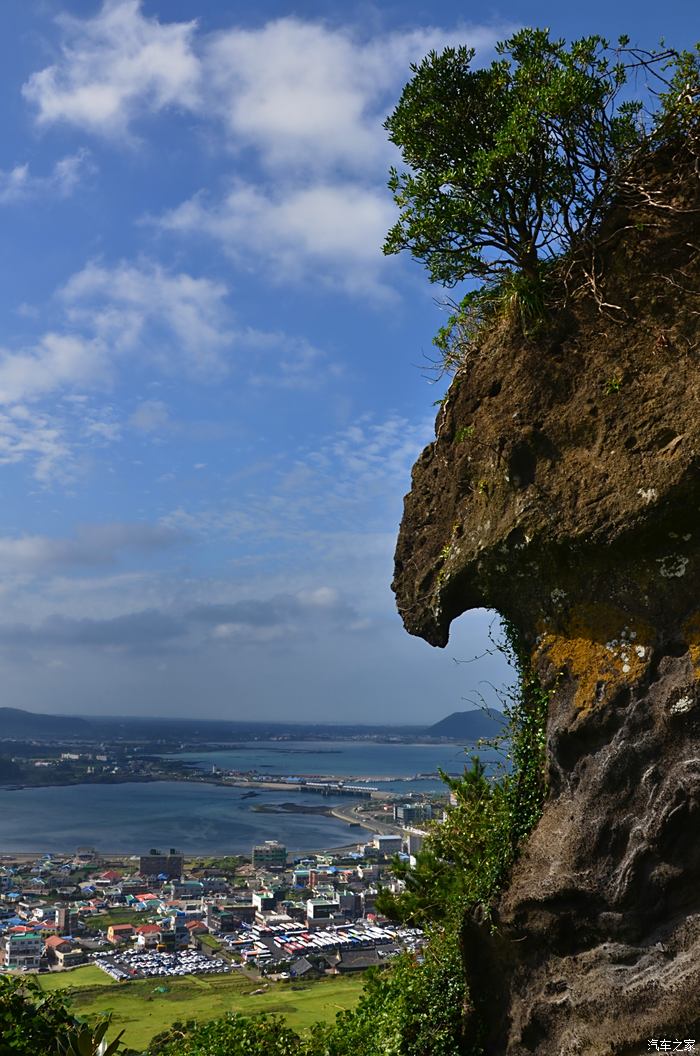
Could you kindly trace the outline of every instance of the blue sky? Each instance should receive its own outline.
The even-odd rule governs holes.
[[[5,133],[0,146],[0,209],[3,218],[0,365],[0,652],[4,704],[37,710],[332,721],[434,722],[504,677],[503,663],[490,657],[467,667],[453,663],[488,646],[485,613],[462,618],[446,652],[436,651],[402,631],[389,589],[394,541],[412,462],[432,434],[433,404],[443,393],[424,370],[441,314],[420,266],[380,254],[383,237],[394,216],[385,175],[394,156],[381,127],[416,61],[429,49],[466,41],[488,62],[495,42],[520,25],[548,25],[561,36],[630,33],[634,43],[691,46],[696,36],[695,5],[513,3],[466,5],[316,3],[237,5],[216,0],[4,1],[5,31],[0,42]]]

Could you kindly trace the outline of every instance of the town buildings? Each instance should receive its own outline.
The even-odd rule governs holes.
[[[234,961],[242,961],[265,973],[277,971],[318,973],[355,970],[364,958],[344,953],[380,949],[364,959],[379,961],[392,954],[399,940],[383,928],[376,929],[376,900],[380,886],[394,886],[393,859],[403,842],[398,834],[380,834],[369,843],[340,854],[314,854],[287,864],[287,848],[277,840],[256,845],[249,861],[239,858],[219,858],[214,869],[211,859],[187,863],[180,853],[103,860],[95,852],[60,856],[44,855],[35,861],[16,861],[0,858],[0,971],[59,971],[90,959],[119,976],[119,957],[133,957],[138,972],[139,958],[179,957],[182,951],[211,951],[223,948]]]

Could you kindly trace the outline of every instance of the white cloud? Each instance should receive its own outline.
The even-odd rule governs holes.
[[[226,253],[241,264],[254,262],[263,267],[278,281],[297,281],[309,278],[348,292],[374,295],[385,293],[380,278],[383,262],[381,246],[393,218],[393,208],[387,192],[353,183],[319,184],[280,191],[268,191],[239,181],[222,201],[210,205],[202,196],[197,195],[160,219],[162,229],[198,236],[203,234],[217,241]]]
[[[223,122],[235,147],[249,146],[258,151],[266,166],[298,166],[305,172],[339,166],[357,173],[386,160],[388,149],[381,125],[387,109],[410,74],[410,63],[449,44],[468,43],[480,50],[490,49],[505,28],[464,24],[454,28],[424,27],[368,35],[355,26],[335,26],[291,16],[272,20],[255,29],[236,26],[207,36],[197,32],[197,22],[165,22],[144,15],[141,0],[105,0],[98,14],[86,20],[64,14],[57,20],[62,36],[57,62],[31,75],[22,92],[36,107],[39,124],[68,122],[100,134],[125,135],[138,115],[174,107],[195,112],[208,121]]]
[[[56,162],[51,172],[45,176],[36,176],[32,175],[28,164],[17,165],[12,170],[0,170],[0,205],[14,204],[21,201],[45,195],[63,198],[71,195],[87,175],[95,171],[89,152],[83,149]]]
[[[213,36],[202,50],[208,112],[224,122],[232,149],[250,148],[263,168],[264,178],[255,183],[237,180],[223,197],[215,201],[198,194],[161,218],[160,228],[193,236],[206,235],[215,240],[238,266],[263,268],[276,282],[297,282],[304,278],[358,296],[385,299],[389,291],[382,277],[385,267],[381,247],[394,218],[394,206],[385,186],[387,165],[394,154],[382,124],[410,73],[410,64],[431,49],[466,40],[482,50],[492,46],[500,34],[493,28],[463,26],[458,29],[425,28],[366,36],[357,30],[289,17],[269,22],[257,30],[234,28]]]
[[[39,398],[65,386],[91,384],[105,381],[109,373],[109,366],[102,342],[97,338],[76,333],[48,332],[39,338],[33,346],[19,351],[0,349],[0,405]]]
[[[59,294],[67,308],[70,321],[93,331],[114,350],[132,350],[142,343],[148,343],[150,359],[166,370],[184,368],[199,374],[214,375],[225,368],[222,354],[233,338],[226,301],[227,289],[223,284],[207,278],[198,278],[184,272],[171,273],[154,263],[144,262],[137,264],[124,262],[112,268],[92,262],[70,278]]]
[[[136,265],[125,263],[109,268],[92,262],[69,279],[58,295],[66,313],[66,328],[43,334],[30,346],[16,351],[0,348],[0,405],[40,398],[63,388],[101,386],[111,381],[118,357],[137,351],[159,369],[183,371],[210,377],[226,369],[222,354],[230,344],[234,333],[229,329],[225,285],[184,273],[170,273],[157,265],[146,262]]]
[[[207,35],[197,31],[196,23],[162,22],[144,15],[140,0],[107,0],[94,19],[62,18],[63,40],[60,60],[30,77],[23,94],[38,107],[38,122],[69,121],[91,131],[125,136],[136,117],[174,105],[194,113],[202,122],[217,129],[218,138],[233,153],[248,151],[263,177],[236,181],[221,199],[194,196],[159,220],[161,228],[190,236],[204,234],[216,241],[237,266],[262,269],[277,282],[313,281],[357,296],[385,299],[389,291],[382,277],[384,266],[381,247],[395,211],[385,187],[387,164],[396,154],[381,126],[410,74],[410,65],[431,50],[466,41],[484,53],[502,34],[504,26],[425,27],[369,34],[358,25],[338,26],[291,16],[268,21],[257,28],[234,27]]]
[[[199,63],[192,49],[196,23],[165,23],[143,15],[140,0],[106,0],[96,17],[83,20],[63,14],[58,21],[63,33],[63,40],[57,62],[33,74],[23,87],[24,97],[36,106],[38,124],[71,123],[103,135],[122,136],[128,132],[130,122],[142,111],[155,112],[171,106],[192,110],[198,105]]]
[[[264,163],[275,170],[292,165],[306,174],[339,166],[356,173],[382,166],[390,151],[381,125],[388,109],[410,74],[410,63],[421,59],[430,49],[440,49],[449,44],[467,42],[480,49],[492,47],[500,34],[492,28],[463,26],[452,30],[430,27],[386,33],[367,38],[351,27],[332,27],[322,23],[287,17],[268,22],[258,30],[236,28],[219,33],[205,47],[203,62],[210,108],[222,118],[235,145],[250,145],[259,152]]]

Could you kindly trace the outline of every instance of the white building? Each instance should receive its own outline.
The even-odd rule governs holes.
[[[382,855],[389,857],[402,851],[403,845],[403,838],[401,835],[387,834],[386,835],[378,834],[373,837],[373,844]]]
[[[7,969],[38,969],[44,945],[44,937],[38,933],[30,932],[23,933],[12,933],[4,936],[0,942],[0,962]]]
[[[423,830],[412,828],[404,831],[404,835],[407,851],[410,857],[410,864],[412,868],[416,867],[417,861],[416,857],[422,849],[427,833]]]

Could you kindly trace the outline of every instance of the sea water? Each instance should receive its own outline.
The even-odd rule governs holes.
[[[300,813],[266,813],[255,809],[287,803],[350,808],[356,800],[345,796],[322,796],[289,789],[271,791],[255,789],[253,797],[244,788],[201,783],[164,781],[82,785],[0,790],[0,852],[22,851],[65,852],[84,846],[115,853],[142,853],[152,847],[176,847],[187,853],[249,853],[253,844],[265,839],[279,839],[293,852],[351,845],[369,834],[334,817]],[[455,774],[462,771],[467,756],[475,751],[452,745],[379,744],[359,742],[256,742],[240,749],[210,753],[196,752],[176,756],[206,771],[213,765],[226,769],[253,770],[269,775],[317,775],[359,779],[387,791],[431,791],[445,788],[436,775],[438,767]],[[432,778],[416,778],[420,774],[433,774]],[[391,779],[379,783],[379,776]]]

